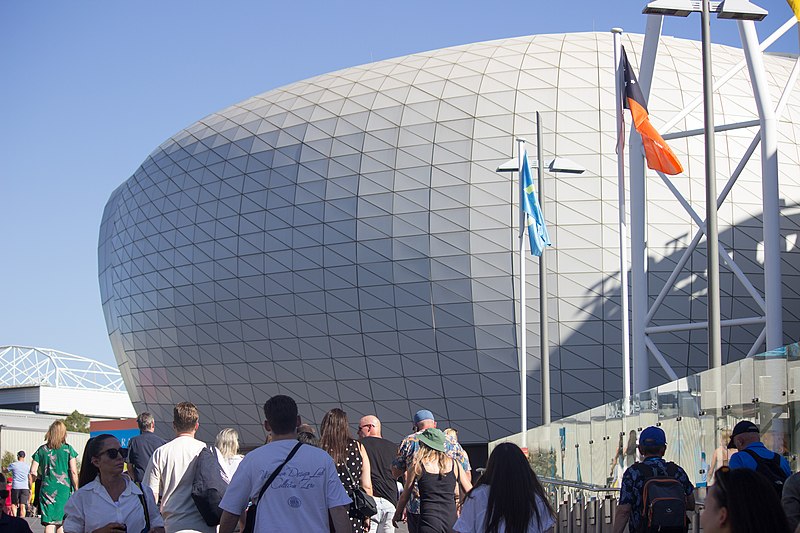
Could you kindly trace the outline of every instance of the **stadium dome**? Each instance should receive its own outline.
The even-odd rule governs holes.
[[[201,409],[201,438],[211,439],[220,427],[237,426],[246,446],[263,442],[261,405],[272,394],[285,393],[297,398],[303,418],[317,424],[328,409],[341,405],[354,423],[362,414],[375,413],[383,420],[386,436],[396,440],[409,431],[412,412],[423,407],[434,411],[440,426],[455,425],[463,443],[485,442],[519,431],[519,386],[515,324],[517,195],[510,177],[495,170],[515,154],[514,137],[535,138],[535,111],[542,112],[545,157],[566,156],[588,169],[582,176],[548,174],[545,211],[554,245],[549,254],[553,419],[621,398],[621,375],[613,53],[611,34],[583,33],[524,37],[447,48],[354,67],[271,90],[206,117],[167,140],[109,197],[99,238],[99,274],[104,311],[115,355],[135,406],[169,422],[175,402],[191,400]],[[786,199],[782,220],[788,251],[783,254],[784,326],[787,338],[798,339],[800,304],[796,242],[799,220],[800,175],[797,171],[800,99],[792,94],[780,122],[781,196]],[[762,291],[760,162],[757,151],[720,211],[720,239]],[[657,128],[702,92],[698,42],[663,37],[648,109]],[[649,278],[663,280],[691,239],[692,222],[656,174],[647,172]],[[698,248],[653,323],[705,319],[705,253]],[[702,136],[669,141],[686,168],[674,181],[698,212],[704,205]],[[707,365],[705,331],[666,334],[662,353],[681,376],[701,370]],[[757,119],[746,68],[721,88],[715,106],[717,125]],[[529,425],[539,423],[538,278],[527,278]],[[729,177],[758,128],[719,133],[717,168],[721,180]],[[722,319],[758,312],[731,273],[722,268]],[[745,356],[760,330],[755,324],[723,329],[723,363]],[[795,62],[790,57],[765,56],[772,95],[779,95]],[[741,49],[714,45],[714,69],[724,72],[743,58]],[[643,36],[628,34],[622,38],[636,69]],[[700,109],[677,123],[679,130],[703,127]],[[656,363],[650,366],[652,386],[668,379]]]

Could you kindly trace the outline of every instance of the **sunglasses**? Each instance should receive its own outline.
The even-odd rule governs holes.
[[[359,426],[359,429],[360,431],[366,429],[364,428],[368,428],[377,427],[373,424],[363,424],[365,425]]]
[[[98,453],[98,457],[103,455],[107,455],[109,459],[115,459],[120,455],[124,460],[128,455],[128,448],[120,448],[118,449],[112,448],[104,451],[99,454]]]

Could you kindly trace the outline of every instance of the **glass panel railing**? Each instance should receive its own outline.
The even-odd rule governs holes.
[[[796,343],[697,374],[633,395],[629,406],[618,400],[528,431],[527,439],[531,463],[539,474],[545,477],[598,486],[617,487],[623,471],[638,458],[633,448],[637,437],[645,427],[657,425],[665,431],[668,443],[665,458],[681,465],[695,484],[700,486],[713,479],[713,470],[721,466],[728,458],[727,444],[733,427],[741,419],[751,420],[761,428],[762,440],[767,447],[785,455],[796,470],[800,445],[800,344]],[[490,450],[500,442],[521,442],[518,434],[490,443]]]

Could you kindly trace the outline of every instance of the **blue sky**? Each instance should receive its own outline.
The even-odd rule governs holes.
[[[48,1],[6,0],[0,4],[0,188],[0,344],[21,344],[53,348],[113,363],[100,303],[96,252],[99,223],[107,197],[163,140],[208,114],[272,88],[337,69],[421,51],[485,40],[541,33],[604,31],[619,25],[629,32],[644,32],[641,0],[574,0],[570,2],[402,1],[296,1],[292,2],[176,0],[96,1]],[[792,15],[784,0],[757,0],[771,15],[757,26],[762,39]],[[683,19],[666,19],[663,34],[699,39],[699,15]],[[738,31],[734,22],[712,20],[712,40],[739,46]],[[798,53],[797,31],[792,30],[771,50]]]

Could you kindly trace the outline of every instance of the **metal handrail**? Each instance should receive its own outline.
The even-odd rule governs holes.
[[[544,483],[570,488],[587,491],[588,492],[620,492],[619,488],[608,487],[597,485],[577,482],[548,477],[538,476],[538,478]]]

